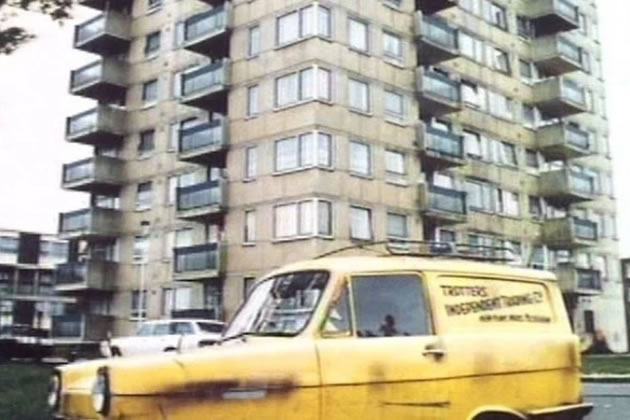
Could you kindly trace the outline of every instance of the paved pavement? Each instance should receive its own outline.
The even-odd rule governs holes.
[[[584,383],[586,401],[595,404],[595,409],[587,420],[630,420],[630,383],[613,384],[595,383]]]

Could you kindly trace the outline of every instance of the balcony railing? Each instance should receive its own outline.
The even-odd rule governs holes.
[[[95,146],[112,147],[119,145],[123,138],[124,116],[124,111],[106,106],[99,105],[98,107],[90,110],[67,118],[66,123],[66,140]]]
[[[574,233],[577,238],[582,239],[590,240],[594,241],[598,239],[597,227],[596,223],[589,220],[574,218],[573,221],[574,229]]]
[[[91,260],[86,261],[72,262],[58,265],[56,269],[55,278],[55,288],[58,292],[87,291],[110,291],[113,287],[113,282],[117,274],[117,263],[107,261]]]
[[[102,55],[110,55],[122,53],[128,49],[131,39],[129,18],[122,14],[112,11],[108,11],[89,20],[75,27],[74,42],[74,47],[81,50]]]
[[[595,180],[591,176],[573,171],[567,168],[540,173],[540,195],[553,205],[564,206],[574,203],[585,201],[593,200],[596,193],[596,189]]]
[[[422,124],[419,129],[419,144],[423,168],[437,170],[455,166],[463,165],[465,162],[465,157],[463,143],[463,138],[459,135]]]
[[[102,10],[112,9],[117,10],[123,10],[129,8],[132,0],[79,0],[78,3],[83,6],[88,7],[95,9]]]
[[[602,291],[601,272],[598,270],[586,269],[576,268],[577,278],[577,285],[578,289],[582,290],[598,292]]]
[[[120,223],[120,211],[113,209],[94,207],[90,208],[66,213],[59,214],[59,234],[63,239],[84,238],[92,237],[95,238],[110,238],[117,237],[119,233]]]
[[[63,170],[62,183],[64,188],[82,191],[99,191],[101,188],[118,190],[122,182],[121,172],[123,163],[119,159],[103,156],[94,156],[94,157],[63,165]]]
[[[544,119],[561,118],[580,113],[586,112],[587,109],[585,88],[572,80],[565,77],[556,77],[543,80],[534,85],[534,104],[538,107]]]
[[[229,63],[225,61],[213,63],[182,75],[181,81],[182,103],[189,105],[211,110],[221,114],[225,114],[227,110],[227,92],[229,81]]]
[[[582,129],[576,124],[561,121],[556,123],[539,128],[537,134],[537,139],[539,148],[547,161],[565,160],[587,156],[592,153],[590,136],[589,132]]]
[[[539,38],[535,41],[534,50],[534,60],[539,70],[547,76],[556,76],[583,69],[583,53],[581,48],[560,35],[552,35]]]
[[[113,59],[103,59],[95,62],[71,72],[70,92],[73,94],[90,98],[104,102],[112,102],[121,101],[125,98],[126,92],[126,72],[123,63]]]
[[[601,271],[590,268],[578,267],[573,262],[559,263],[555,270],[561,290],[565,293],[572,293],[580,295],[592,295],[601,293],[602,287]]]
[[[595,180],[590,176],[585,174],[569,171],[569,185],[570,189],[577,192],[591,195],[596,193]]]
[[[451,79],[446,76],[436,72],[420,69],[418,76],[418,80],[420,95],[421,115],[427,117],[439,116],[448,113],[459,111],[462,107],[461,102],[460,85],[459,81]]]
[[[66,342],[64,341],[76,342],[87,341],[98,342],[107,338],[108,333],[111,329],[113,318],[107,315],[87,314],[66,314],[64,315],[55,315],[52,319],[52,324],[51,335],[55,342]]]
[[[214,58],[223,58],[229,56],[229,47],[231,20],[231,8],[229,2],[193,16],[186,20],[184,24],[184,48]]]
[[[415,6],[416,10],[420,10],[424,15],[430,15],[435,13],[449,8],[454,7],[458,4],[459,0],[415,0]]]
[[[223,197],[222,193],[223,189],[222,181],[214,180],[186,187],[181,187],[177,189],[177,206],[178,210],[191,210],[203,207],[223,205]]]
[[[63,169],[63,183],[73,183],[79,181],[85,180],[93,177],[94,173],[94,160],[91,158],[68,164],[64,164]]]
[[[174,259],[175,263],[174,270],[176,274],[184,274],[190,272],[219,272],[221,268],[220,265],[221,260],[220,255],[221,246],[216,243],[209,243],[195,246],[174,249]]]
[[[466,214],[466,193],[464,192],[453,190],[431,185],[429,188],[429,208],[431,209],[453,213]]]
[[[204,163],[212,162],[213,155],[227,146],[227,131],[225,122],[221,120],[214,120],[209,122],[200,124],[192,127],[180,130],[179,135],[179,159],[196,163]]]
[[[432,16],[424,16],[419,13],[416,16],[418,39],[421,65],[432,65],[447,60],[455,58],[459,55],[458,46],[458,30],[444,20],[440,18]]]
[[[527,14],[533,22],[537,35],[545,35],[565,31],[573,30],[579,28],[579,8],[574,4],[567,0],[537,0],[528,2],[526,6],[529,10]]]

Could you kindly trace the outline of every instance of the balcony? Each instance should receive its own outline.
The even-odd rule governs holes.
[[[561,121],[538,129],[537,132],[537,138],[538,148],[547,161],[553,161],[573,159],[587,156],[593,153],[589,132],[582,129],[577,125]]]
[[[536,39],[534,47],[534,61],[539,70],[543,73],[550,76],[555,76],[583,69],[583,56],[581,48],[560,36],[547,36]]]
[[[462,105],[459,81],[450,78],[440,73],[420,68],[417,73],[417,86],[419,93],[420,111],[421,117],[434,117],[462,110]]]
[[[534,105],[537,106],[544,119],[561,118],[587,111],[586,94],[584,87],[569,79],[562,77],[556,77],[543,80],[534,85]]]
[[[116,195],[119,191],[123,181],[122,177],[123,163],[120,159],[103,156],[95,156],[91,158],[63,165],[62,188],[69,190],[88,192],[108,196]]]
[[[181,103],[186,105],[195,107],[225,115],[227,114],[227,100],[229,88],[230,76],[230,66],[228,61],[223,61],[210,64],[187,73],[183,74],[181,78],[181,93],[182,91]]]
[[[114,209],[94,207],[67,213],[59,214],[59,237],[62,239],[92,239],[96,240],[103,239],[111,239],[115,238],[119,235],[121,222],[121,211]]]
[[[590,176],[580,173],[574,172],[565,168],[542,173],[539,180],[539,184],[540,195],[546,199],[550,204],[563,207],[575,203],[586,201],[593,200],[596,192],[594,179]]]
[[[112,11],[108,11],[75,27],[74,40],[74,48],[84,51],[105,56],[124,53],[128,50],[131,39],[129,17]]]
[[[228,135],[227,122],[223,120],[215,120],[201,124],[185,129],[179,131],[179,151],[178,158],[182,161],[212,166],[223,167],[228,146]]]
[[[596,245],[598,238],[598,231],[597,224],[589,220],[572,217],[567,217],[563,218],[547,220],[543,223],[542,233],[542,241],[550,248],[555,248],[568,249],[584,247],[588,247]]]
[[[442,10],[457,6],[459,2],[458,0],[415,0],[415,5],[416,10],[420,10],[423,14],[428,15],[435,13]]]
[[[215,8],[225,4],[227,0],[199,0],[205,3],[210,5]]]
[[[215,223],[221,221],[227,202],[226,194],[227,190],[224,180],[214,180],[190,186],[177,188],[177,217],[181,219]]]
[[[94,260],[86,260],[86,261],[66,263],[57,266],[55,277],[55,291],[60,293],[73,292],[108,292],[113,290],[115,280],[118,274],[118,264],[114,262]]]
[[[421,184],[419,194],[419,207],[424,218],[430,219],[437,224],[452,224],[465,222],[467,217],[466,198],[466,193],[461,191],[441,187],[433,185]]]
[[[423,16],[421,12],[417,12],[415,16],[417,40],[419,52],[420,65],[433,65],[448,60],[459,57],[458,42],[458,30],[443,19],[433,16]]]
[[[83,6],[88,7],[99,10],[108,10],[106,9],[123,10],[129,8],[131,4],[131,0],[78,0],[78,3]]]
[[[571,293],[581,295],[597,295],[602,293],[602,287],[601,272],[598,270],[586,268],[580,268],[571,263],[561,263],[555,270],[561,290],[565,293]]]
[[[229,57],[230,53],[230,41],[232,29],[232,12],[230,3],[225,3],[219,7],[215,7],[205,12],[193,16],[187,19],[184,24],[184,39],[183,48],[212,58],[217,59]]]
[[[214,243],[209,243],[190,247],[174,248],[174,280],[179,281],[202,281],[214,278],[220,277],[223,268],[224,250],[220,244]]]
[[[67,314],[65,315],[54,315],[52,318],[51,336],[55,343],[60,343],[67,342],[72,343],[77,342],[98,342],[107,338],[108,332],[110,332],[112,327],[113,317],[108,315],[88,314]]]
[[[441,170],[447,168],[457,166],[461,166],[466,163],[462,136],[435,128],[424,124],[420,124],[418,130],[418,146],[420,150],[421,161],[423,170],[427,169],[431,171]]]
[[[125,121],[125,116],[124,111],[103,105],[100,105],[93,109],[77,115],[67,118],[66,125],[66,140],[71,142],[107,148],[115,147],[119,146],[122,141],[124,134],[123,128]]]
[[[105,59],[94,62],[71,72],[70,93],[74,95],[81,96],[94,99],[100,102],[120,102],[124,101],[126,94],[126,67],[124,63],[114,59]]]
[[[537,0],[526,2],[527,11],[526,16],[530,18],[535,28],[536,34],[540,36],[565,31],[570,31],[579,28],[579,11],[578,7],[568,0]]]

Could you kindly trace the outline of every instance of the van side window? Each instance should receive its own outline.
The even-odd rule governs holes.
[[[348,288],[347,284],[345,284],[336,300],[330,308],[322,330],[324,334],[334,335],[351,332],[351,318],[349,298]]]
[[[430,319],[421,280],[418,276],[405,274],[395,275],[354,276],[352,282],[358,337],[367,337],[416,336],[430,334]]]

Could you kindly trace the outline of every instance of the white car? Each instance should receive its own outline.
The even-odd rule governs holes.
[[[119,337],[108,340],[101,343],[101,353],[106,357],[126,356],[169,351],[184,351],[211,345],[219,340],[225,326],[224,322],[201,319],[172,319],[166,320],[145,321],[138,329],[135,335],[126,337]]]

